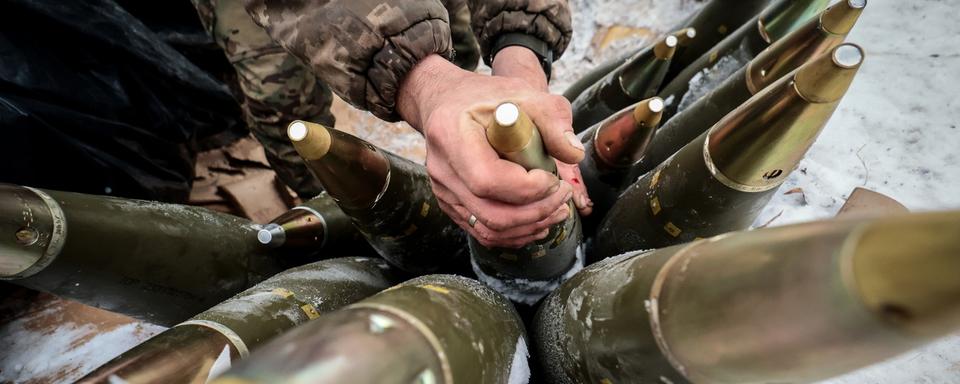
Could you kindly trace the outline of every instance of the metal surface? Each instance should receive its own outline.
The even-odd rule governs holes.
[[[842,3],[826,9],[819,18],[814,18],[784,38],[776,42],[755,57],[745,68],[741,69],[724,81],[711,92],[695,102],[665,123],[654,138],[649,155],[631,169],[627,178],[629,184],[665,160],[683,146],[707,130],[728,113],[758,92],[810,60],[832,49],[843,42],[846,34],[863,8],[848,7]],[[825,32],[825,26],[820,22],[826,18],[844,20],[844,28],[833,27],[834,30],[846,30],[843,34]]]
[[[260,239],[261,234],[266,233],[269,245],[287,254],[299,256],[314,256],[318,254],[328,256],[348,254],[374,254],[360,232],[354,226],[350,219],[339,207],[330,195],[325,191],[275,218],[257,234],[262,243],[264,239]]]
[[[833,220],[731,234],[649,252],[634,252],[595,264],[572,278],[546,300],[537,317],[535,341],[552,382],[658,382],[737,383],[809,382],[832,377],[891,357],[960,329],[960,279],[955,278],[960,266],[960,211],[904,215],[878,220]]]
[[[835,110],[839,101],[852,82],[863,60],[863,51],[854,44],[843,44],[804,65],[793,74],[792,79],[787,77],[749,100],[749,106],[736,109],[718,122],[707,135],[704,147],[704,156],[709,158],[708,165],[716,178],[732,188],[747,191],[761,191],[779,186],[803,157]],[[850,50],[856,51],[857,59],[855,63],[840,64],[837,58]]]
[[[461,277],[446,275],[429,275],[409,281],[384,291],[370,298],[302,326],[274,340],[237,365],[213,383],[268,383],[293,381],[335,383],[505,383],[527,369],[526,342],[522,324],[509,302],[478,282]]]
[[[3,196],[0,206],[0,232],[7,241],[0,242],[0,279],[5,280],[22,278],[31,276],[42,270],[52,262],[61,251],[66,238],[67,225],[64,213],[59,204],[44,192],[36,189],[0,183],[0,196]]]
[[[673,30],[682,30],[686,28],[694,28],[697,32],[697,36],[686,45],[680,44],[682,48],[678,50],[671,62],[670,67],[664,79],[664,85],[669,82],[681,71],[719,42],[746,22],[757,15],[766,5],[769,0],[711,0],[695,15],[676,26]],[[603,63],[581,77],[564,91],[564,96],[572,103],[582,92],[628,60],[628,59],[647,47],[626,52],[609,61]]]
[[[330,195],[377,252],[394,266],[411,273],[423,273],[441,270],[466,270],[467,254],[465,234],[439,208],[424,167],[380,149],[359,138],[312,123],[294,122],[288,132],[292,134],[296,123],[307,131],[302,135],[291,135],[295,146],[307,160],[307,164],[325,187]]]
[[[773,0],[765,10],[718,43],[679,73],[660,89],[659,96],[668,101],[664,116],[664,121],[669,121],[676,113],[681,100],[688,95],[690,81],[700,72],[711,68],[724,57],[735,54],[741,58],[751,59],[780,38],[798,28],[811,18],[826,8],[830,0]],[[704,95],[710,89],[700,89]],[[777,29],[771,33],[771,24]]]
[[[55,191],[43,191],[3,184],[0,188],[0,209],[4,212],[2,227],[10,234],[0,239],[0,265],[16,265],[20,271],[30,259],[39,260],[18,275],[4,277],[13,283],[159,324],[175,324],[284,269],[256,239],[257,228],[248,220],[195,207]],[[23,228],[30,228],[38,240],[25,242],[15,235]],[[63,242],[59,252],[53,253],[58,242]]]
[[[79,381],[83,383],[108,383],[114,377],[131,384],[148,383],[193,382],[198,378],[204,383],[211,375],[214,360],[226,358],[227,363],[247,356],[249,351],[287,330],[317,317],[368,297],[399,281],[397,274],[382,260],[366,258],[340,258],[322,261],[285,271],[170,329],[119,356]],[[221,356],[226,349],[228,356]]]
[[[692,27],[685,27],[674,32],[671,34],[677,38],[677,50],[674,55],[675,56],[682,50],[690,46],[693,42],[697,35],[696,29]]]
[[[633,250],[657,248],[747,228],[808,150],[839,104],[839,98],[851,83],[859,65],[849,66],[835,64],[837,52],[859,48],[851,44],[844,44],[833,49],[762,91],[719,121],[714,126],[625,190],[602,223],[597,234],[596,250],[590,258],[602,258]],[[820,96],[811,101],[804,89]],[[824,95],[836,96],[835,100],[819,97]]]
[[[563,276],[578,266],[578,257],[582,235],[579,216],[572,201],[567,202],[570,213],[568,219],[551,227],[546,237],[517,249],[499,248],[487,248],[471,237],[468,241],[474,272],[489,284],[493,283],[494,288],[513,300],[530,304],[547,294],[562,280]],[[487,136],[493,148],[504,158],[515,162],[528,169],[541,169],[556,174],[556,163],[546,152],[536,126],[515,104],[507,102],[498,106],[495,111],[495,119],[487,129]]]
[[[667,35],[652,46],[638,53],[599,81],[584,91],[572,102],[573,120],[573,127],[575,132],[581,132],[621,110],[640,101],[654,96],[661,85],[677,45],[677,38],[672,35]]]
[[[788,35],[773,44],[754,58],[747,66],[747,75],[745,80],[751,93],[755,94],[764,88],[809,60],[841,44],[850,31],[863,10],[864,6],[849,6],[857,0],[846,0],[828,8],[820,14],[819,18],[813,18]]]
[[[613,168],[622,169],[630,166],[644,157],[652,137],[659,123],[664,106],[663,100],[658,97],[652,97],[624,110],[599,124],[595,129],[591,130],[592,136],[586,143],[592,148],[597,160],[602,163],[601,167],[605,170]]]
[[[523,166],[526,170],[539,169],[555,174],[557,173],[556,164],[553,158],[548,155],[546,151],[538,129],[527,115],[521,111],[517,105],[507,101],[497,106],[494,112],[495,118],[486,130],[486,135],[489,143],[502,158]]]
[[[768,44],[776,41],[784,37],[821,13],[829,4],[830,0],[792,0],[785,3],[781,3],[767,8],[761,13],[758,22],[758,28],[760,33],[765,36]]]
[[[650,142],[659,124],[664,105],[662,99],[655,97],[640,102],[619,112],[595,126],[585,131],[580,135],[585,147],[585,158],[579,164],[583,182],[594,205],[592,214],[581,219],[584,227],[583,231],[586,237],[592,237],[599,223],[616,200],[625,175],[632,165],[644,158],[649,148]]]
[[[222,334],[210,328],[194,325],[175,327],[175,331],[167,331],[155,336],[80,379],[76,383],[116,383],[118,378],[125,383],[135,384],[142,383],[204,383],[210,378],[211,370],[219,358],[229,363],[241,357],[230,341]]]
[[[295,121],[288,126],[288,134],[295,148],[321,182],[326,190],[343,209],[365,209],[374,205],[387,187],[390,174],[390,163],[383,151],[364,141],[342,132],[325,127],[319,124],[301,121]]]
[[[672,61],[664,81],[664,85],[669,82],[684,69],[738,28],[761,12],[768,2],[767,0],[714,0],[707,3],[697,14],[677,28],[688,27],[696,29],[698,35],[684,47],[683,43]]]

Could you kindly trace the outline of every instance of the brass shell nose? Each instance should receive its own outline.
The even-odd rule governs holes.
[[[299,154],[306,160],[314,160],[322,158],[328,153],[331,145],[331,138],[327,128],[319,124],[297,120],[288,125],[287,134]]]
[[[672,33],[678,40],[677,46],[684,47],[689,45],[697,35],[696,29],[692,27],[688,27],[677,31]]]
[[[647,126],[657,126],[660,122],[665,105],[663,100],[659,97],[655,97],[639,102],[634,109],[634,119],[637,124],[644,124]]]
[[[801,67],[795,75],[796,88],[802,97],[813,103],[827,103],[839,100],[847,91],[864,59],[864,53],[861,47],[850,43],[845,43],[834,48],[829,54],[823,55]]]
[[[493,148],[501,153],[509,153],[519,151],[526,147],[533,135],[535,128],[529,117],[521,111],[519,107],[515,103],[509,102],[505,102],[498,105],[494,112],[494,119],[486,131],[488,140]]]
[[[821,14],[820,19],[821,27],[823,30],[832,34],[845,35],[849,33],[857,21],[867,3],[867,0],[844,0],[835,5],[830,7]]]
[[[659,59],[664,60],[671,59],[675,53],[678,45],[679,41],[677,37],[673,35],[668,35],[655,45],[653,50],[655,56]]]

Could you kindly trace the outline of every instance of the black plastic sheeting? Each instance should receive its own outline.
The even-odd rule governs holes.
[[[164,39],[112,0],[55,1],[4,0],[0,28],[0,181],[44,188],[165,201],[184,201],[189,194],[198,142],[207,137],[245,134],[240,109],[227,87],[171,47]],[[194,12],[187,2],[180,0],[182,12]]]

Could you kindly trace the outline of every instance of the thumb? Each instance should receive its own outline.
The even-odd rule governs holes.
[[[577,164],[584,158],[584,147],[580,140],[573,131],[572,124],[572,113],[569,101],[565,98],[558,95],[543,94],[529,99],[521,103],[521,108],[527,112],[533,122],[538,128],[548,154],[560,161],[569,164]]]

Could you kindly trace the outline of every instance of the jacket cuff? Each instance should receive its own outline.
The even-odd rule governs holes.
[[[565,0],[474,0],[469,3],[473,14],[472,26],[478,37],[484,61],[488,65],[492,63],[493,46],[502,34],[519,33],[529,35],[541,40],[551,47],[554,59],[559,58],[569,44],[572,32],[570,11]]]
[[[363,77],[363,104],[354,106],[369,111],[381,119],[392,122],[401,120],[396,111],[396,98],[401,84],[412,68],[424,58],[434,53],[452,61],[454,55],[448,22],[446,18],[421,20],[397,34],[384,37],[384,45],[367,59],[369,66],[365,73],[356,74]],[[361,86],[358,82],[355,86]]]

